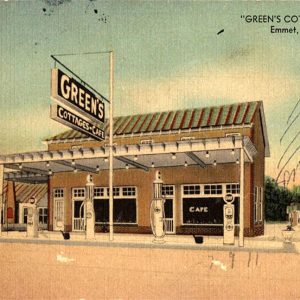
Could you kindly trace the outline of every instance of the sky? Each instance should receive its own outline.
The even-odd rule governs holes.
[[[279,181],[284,181],[283,175],[298,167],[294,183],[300,184],[299,146],[300,82],[300,33],[300,2],[264,2],[152,1],[40,0],[32,1],[22,1],[0,0],[0,112],[0,154],[6,154],[47,149],[43,140],[68,129],[50,118],[50,72],[54,65],[50,55],[59,54],[78,54],[57,57],[66,65],[108,98],[108,54],[80,54],[90,52],[113,50],[115,57],[115,82],[114,115],[123,115],[261,100],[264,104],[271,155],[266,161],[266,174],[276,178],[283,167]],[[275,28],[296,28],[294,33],[271,33],[271,25]],[[274,21],[263,19],[258,16],[272,16]]]

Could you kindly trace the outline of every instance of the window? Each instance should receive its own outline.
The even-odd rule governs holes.
[[[200,185],[184,185],[183,188],[183,194],[186,195],[195,195],[200,194]]]
[[[61,188],[56,188],[58,189],[54,189],[54,197],[57,198],[63,198],[64,196],[64,190]]]
[[[137,224],[137,204],[136,193],[137,195],[136,187],[114,187],[113,211],[114,219],[114,223],[125,224]],[[95,221],[96,224],[109,223],[109,188],[106,187],[104,188],[95,188],[95,192],[98,189],[97,196],[96,193],[94,199]]]
[[[187,196],[182,199],[182,221],[183,225],[223,225],[223,213],[224,201],[223,197],[209,197],[211,196],[203,197],[195,197]],[[235,208],[235,215],[234,220],[235,224],[239,224],[239,197],[234,197],[234,201],[233,204]]]
[[[113,187],[113,196],[119,196],[120,194],[120,188],[118,187]],[[107,188],[107,196],[109,196],[109,188]]]
[[[78,198],[84,198],[85,196],[85,188],[74,188],[73,191],[73,197]]]
[[[226,193],[235,194],[239,194],[240,192],[240,185],[238,184],[226,184]]]
[[[223,217],[224,197],[226,193],[231,192],[234,194],[234,201],[233,203],[235,210],[234,224],[239,224],[239,184],[235,183],[215,183],[211,184],[194,184],[182,185],[181,203],[182,207],[182,225],[193,225],[200,226],[202,225],[223,226]]]
[[[114,222],[119,223],[136,223],[136,199],[114,199],[114,205],[113,203],[114,209]]]
[[[95,223],[108,223],[109,221],[109,199],[94,199],[94,203],[95,219]]]
[[[104,188],[102,188],[96,187],[98,188],[94,188],[94,197],[103,197],[104,195]]]
[[[173,196],[174,194],[174,186],[172,185],[163,185],[162,188],[162,195],[165,196]]]
[[[262,221],[263,211],[263,189],[264,188],[255,186],[254,191],[254,219],[255,223],[260,222]]]
[[[41,207],[38,209],[39,213],[39,224],[47,224],[48,214],[48,209],[44,207]]]
[[[26,224],[27,224],[28,210],[28,208],[26,207],[24,207],[24,210],[23,213],[24,211],[23,216],[23,223]]]
[[[124,187],[122,188],[123,194],[123,196],[135,196],[136,194],[136,188],[134,187]]]
[[[222,194],[222,185],[204,185],[204,194],[212,194],[210,195]]]

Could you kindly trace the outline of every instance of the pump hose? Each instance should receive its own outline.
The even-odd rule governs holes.
[[[81,230],[84,229],[86,221],[85,223],[85,217],[82,218],[81,216],[82,214],[82,208],[84,207],[85,203],[85,201],[83,201],[80,207],[79,213],[80,219],[80,226]],[[83,220],[83,225],[82,223]]]

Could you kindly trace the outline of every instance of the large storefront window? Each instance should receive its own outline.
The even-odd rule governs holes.
[[[200,194],[196,195],[192,192],[188,196],[186,192],[188,190],[183,185],[182,206],[182,221],[183,225],[223,225],[223,208],[225,203],[224,200],[222,190],[226,191],[225,184],[223,189],[222,185],[211,185],[208,189],[208,185],[204,185],[204,194]],[[234,195],[235,219],[234,221],[237,225],[239,222],[239,195]],[[189,185],[189,190],[192,191],[191,185]],[[201,187],[200,185],[200,190],[202,190]]]
[[[113,212],[113,217],[114,223],[127,224],[137,224],[137,210],[136,187],[117,187],[114,189]],[[95,224],[109,223],[109,188],[95,188],[94,196]]]

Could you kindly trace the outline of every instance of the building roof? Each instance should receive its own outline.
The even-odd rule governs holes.
[[[165,133],[183,131],[190,131],[208,128],[221,128],[235,126],[250,126],[253,122],[256,111],[259,111],[262,123],[263,137],[265,145],[265,156],[269,158],[270,152],[267,131],[262,101],[245,102],[218,106],[170,111],[114,117],[114,136],[128,136]],[[75,130],[69,130],[45,140],[48,143],[56,143],[80,140],[93,140],[85,134]],[[107,119],[104,128],[107,137],[109,132]]]
[[[32,184],[17,182],[15,182],[15,196],[17,201],[21,203],[26,203],[28,202],[30,198],[35,197],[37,201],[37,203],[39,203],[47,193],[48,188],[46,184]],[[7,181],[4,181],[3,192],[4,195],[6,195],[8,188],[8,186]]]
[[[135,135],[183,130],[190,130],[202,128],[226,126],[239,125],[239,126],[251,124],[253,121],[254,115],[257,108],[261,102],[254,101],[256,102],[247,102],[235,104],[200,108],[172,111],[158,112],[145,114],[124,116],[114,117],[114,136]],[[46,140],[48,142],[55,142],[78,139],[84,139],[88,138],[86,134],[73,130],[69,130]],[[106,134],[108,134],[108,122],[106,122],[105,127]]]

